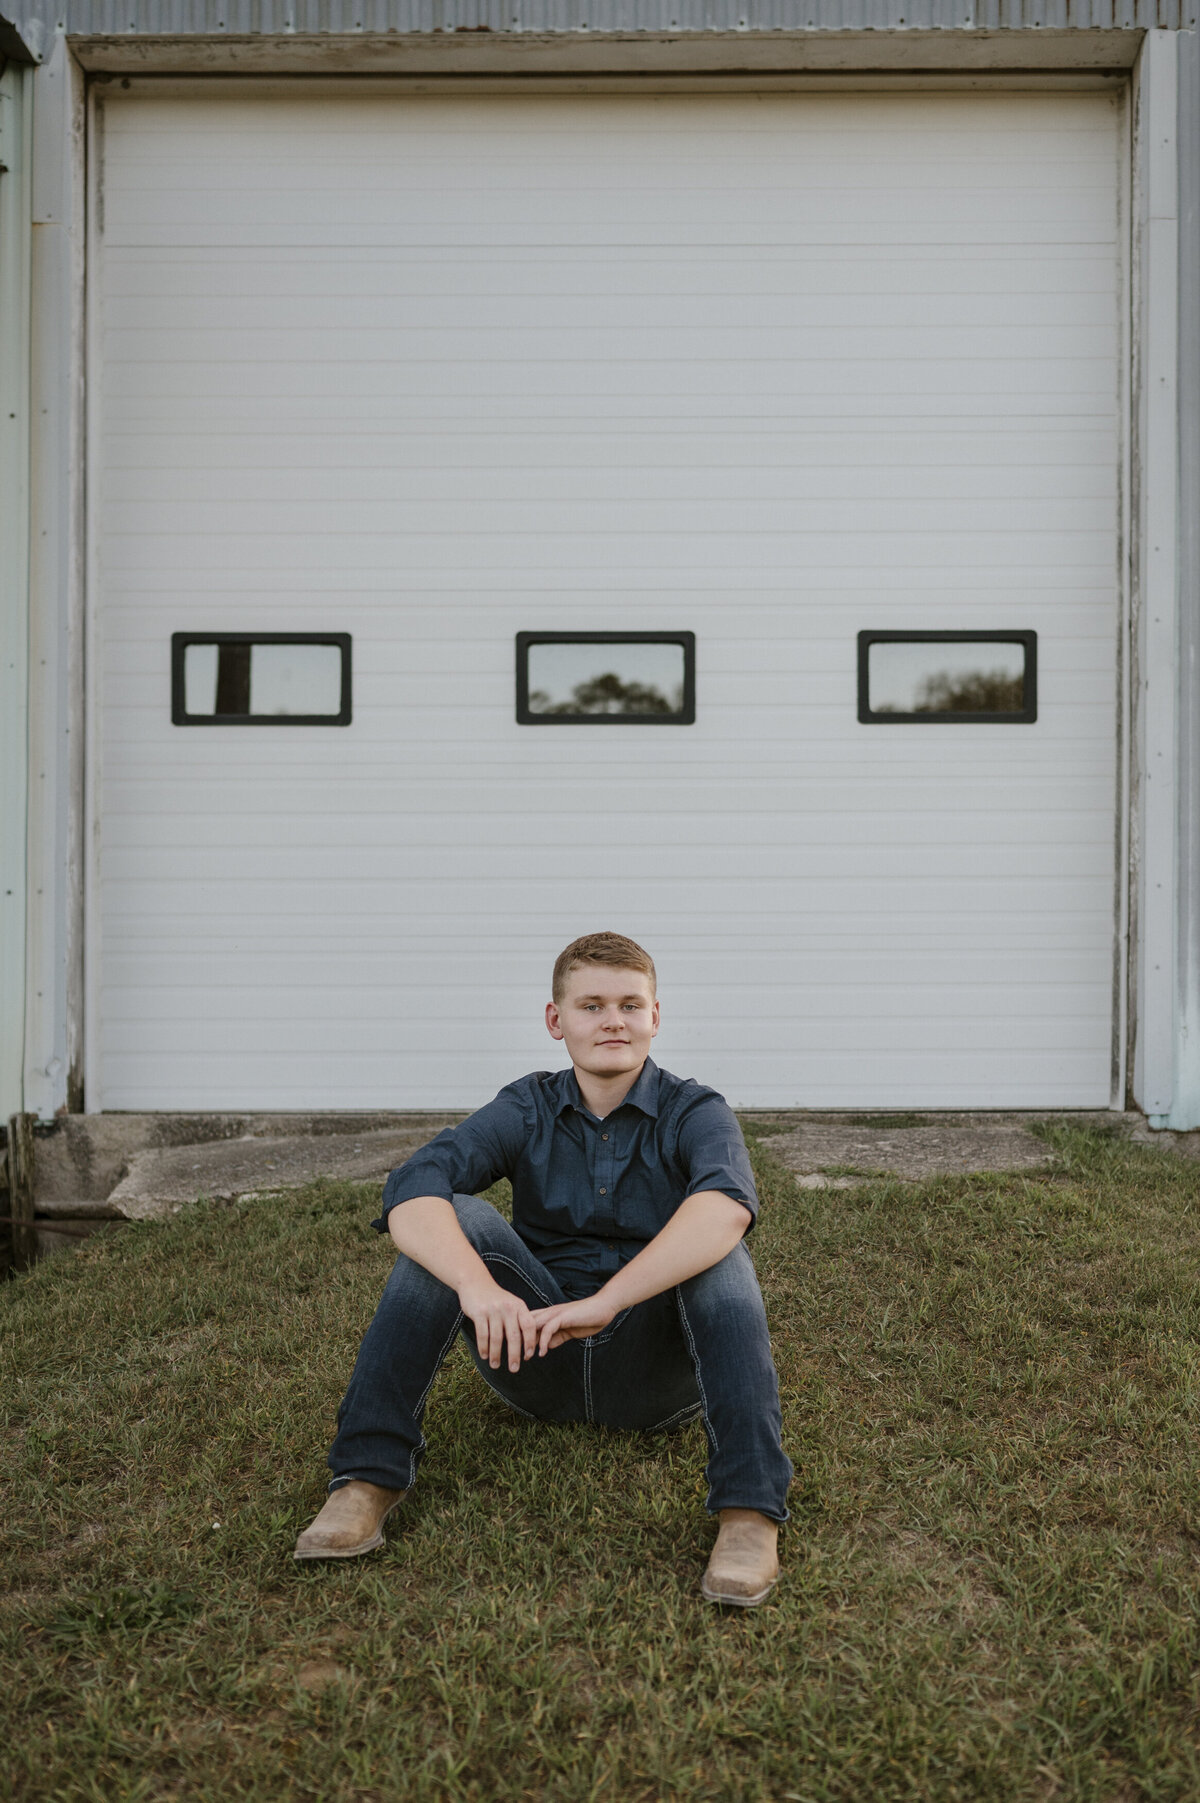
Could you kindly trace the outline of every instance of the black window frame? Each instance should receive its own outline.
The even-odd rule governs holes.
[[[927,630],[868,630],[858,632],[858,721],[863,724],[1031,724],[1037,721],[1037,632],[1033,630],[967,630],[949,631]],[[869,703],[869,648],[876,643],[962,644],[967,643],[1018,643],[1025,649],[1023,709],[1006,712],[950,710],[921,712],[872,712]]]
[[[258,727],[347,726],[352,720],[352,635],[344,632],[254,632],[180,631],[171,635],[171,723],[178,726],[253,726]],[[266,715],[243,713],[191,715],[186,710],[185,660],[188,646],[213,644],[334,645],[341,649],[341,673],[340,706],[337,714],[302,715]]]
[[[598,631],[521,631],[516,634],[516,720],[519,725],[556,726],[626,726],[635,725],[684,726],[694,724],[696,715],[695,686],[695,633],[691,631]],[[668,714],[551,714],[532,712],[529,706],[528,654],[531,646],[560,643],[591,644],[674,644],[682,647],[684,655],[684,677],[682,706],[679,711]]]

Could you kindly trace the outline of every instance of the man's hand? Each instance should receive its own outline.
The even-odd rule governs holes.
[[[506,1341],[508,1366],[510,1373],[519,1372],[523,1359],[533,1356],[537,1343],[535,1318],[522,1300],[487,1277],[487,1281],[465,1285],[458,1292],[460,1306],[474,1326],[479,1355],[496,1371],[500,1368]]]
[[[539,1357],[570,1340],[585,1338],[601,1331],[609,1325],[619,1310],[606,1300],[603,1290],[592,1297],[536,1310],[529,1316],[537,1337]]]
[[[685,1199],[663,1229],[593,1296],[582,1300],[532,1311],[530,1319],[537,1332],[539,1357],[566,1342],[603,1331],[620,1312],[674,1287],[719,1262],[742,1240],[752,1218],[749,1207],[719,1191],[700,1191]]]
[[[507,1342],[508,1369],[516,1374],[524,1358],[532,1357],[537,1343],[529,1309],[519,1297],[501,1288],[460,1227],[452,1203],[444,1198],[431,1196],[411,1199],[393,1208],[388,1215],[388,1230],[397,1249],[457,1293],[461,1308],[474,1326],[479,1355],[495,1370],[499,1370]]]

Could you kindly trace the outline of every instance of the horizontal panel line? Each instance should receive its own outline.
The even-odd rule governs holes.
[[[574,528],[538,525],[518,528],[483,527],[468,531],[445,528],[353,528],[355,542],[365,539],[423,540],[464,539],[469,541],[530,538],[578,539],[619,533],[620,538],[741,538],[788,537],[803,541],[846,538],[847,529],[746,525],[704,528],[690,524],[656,527],[626,526],[606,528],[602,520],[593,525]],[[854,525],[854,538],[920,538],[977,539],[982,533],[1004,540],[1059,538],[1106,538],[1117,530],[1115,519],[1111,526],[993,526],[865,527]],[[205,527],[205,539],[235,540],[250,537],[265,543],[274,538],[345,538],[346,528],[298,529],[282,527],[215,531]],[[107,541],[139,543],[169,541],[194,537],[200,528],[182,525],[175,528],[126,528],[110,526],[101,534]],[[197,501],[188,504],[198,511],[206,507],[221,508],[224,503]],[[344,504],[361,507],[365,504],[359,499]],[[303,503],[288,501],[280,504],[297,507]],[[565,506],[578,506],[579,502],[564,502]],[[546,511],[553,511],[554,504],[546,504]],[[324,503],[332,509],[340,503]],[[236,505],[255,506],[255,501]],[[422,503],[404,503],[415,508]],[[148,511],[159,504],[149,503]]]
[[[836,459],[821,457],[796,462],[742,461],[706,459],[702,465],[681,465],[673,458],[669,461],[636,461],[623,458],[619,465],[607,462],[585,463],[581,461],[570,466],[572,475],[606,475],[614,471],[626,476],[639,472],[676,474],[682,469],[701,468],[708,470],[760,474],[775,471],[797,471],[845,469],[856,473],[898,471],[978,471],[981,475],[1010,470],[1052,469],[1062,473],[1064,467],[1060,458],[1037,459],[1025,457],[1012,461],[979,462],[968,464],[949,459],[941,461],[910,459],[894,462],[847,458]],[[432,471],[442,471],[463,477],[476,470],[485,475],[492,473],[493,465],[463,466],[461,459],[437,463],[423,456],[413,462],[382,465],[375,462],[341,463],[312,459],[292,461],[272,456],[270,470],[271,476],[295,470],[327,475],[338,472],[359,476],[365,473],[377,478],[404,475],[416,470],[423,475]],[[224,471],[229,466],[216,464],[197,467],[183,462],[165,466],[159,458],[148,463],[128,462],[113,466],[123,471],[158,473],[165,467],[183,470],[195,478],[211,469]],[[530,474],[548,473],[561,478],[564,472],[561,461],[526,461],[516,464],[506,460],[502,473],[507,478],[515,468]],[[531,431],[524,434],[499,429],[494,433],[473,432],[470,437],[508,439],[521,435],[539,441],[548,436],[569,437],[570,433],[549,434]],[[1110,459],[1097,457],[1089,460],[1074,457],[1068,467],[1072,471],[1110,469]],[[345,434],[357,441],[361,438],[386,437],[411,443],[410,435],[396,432],[387,434]],[[155,434],[107,432],[107,440],[150,438]],[[821,499],[862,499],[862,487],[858,484],[843,496],[822,496]],[[255,436],[291,443],[293,436],[280,430],[276,433],[260,433]],[[1031,495],[1017,498],[1040,499],[1046,491],[1039,486]],[[608,435],[617,440],[625,440],[627,433],[615,431]],[[183,438],[192,436],[178,429],[170,436]],[[590,441],[596,434],[579,432]],[[812,433],[815,440],[827,435]],[[678,432],[671,437],[687,436]]]
[[[359,367],[383,370],[411,368],[425,370],[450,362],[454,368],[552,368],[591,367],[610,368],[615,364],[651,364],[655,367],[743,368],[749,366],[777,369],[813,365],[824,368],[841,365],[889,367],[899,365],[986,367],[999,366],[1027,367],[1031,361],[1066,365],[1108,365],[1115,360],[1115,347],[1112,355],[1101,353],[1075,355],[1048,350],[1038,357],[1029,353],[956,355],[941,352],[924,355],[885,354],[754,356],[748,354],[686,357],[653,352],[615,356],[521,356],[489,357],[395,356],[322,356],[322,366],[331,369]],[[105,356],[106,369],[156,370],[189,367],[217,368],[312,369],[312,358],[297,357],[234,356],[227,351],[216,357],[173,355],[169,358]],[[464,336],[478,338],[479,328],[462,328]],[[279,336],[265,328],[264,337]],[[330,327],[330,336],[338,336],[337,329]],[[980,328],[981,337],[991,328]]]
[[[959,982],[932,985],[951,1003],[956,996],[968,1007],[969,998],[1010,997],[1027,991],[1043,996],[1047,987],[1067,993],[1078,992],[1078,999],[1092,998],[1088,1005],[1071,1010],[1057,1007],[1043,1016],[1020,1009],[1023,1019],[1053,1023],[1060,1019],[1107,1018],[1111,1002],[1108,972],[1099,972],[1091,978],[1063,981],[1032,977],[1023,982],[963,977]],[[809,982],[803,979],[770,985],[763,978],[736,985],[703,984],[707,993],[720,992],[734,997],[762,991],[771,996],[783,992],[799,997],[829,997],[867,1001],[878,995],[908,996],[915,990],[928,996],[930,985],[916,975],[909,982],[876,982],[866,985]],[[305,994],[335,996],[361,991],[379,997],[382,1010],[391,996],[440,998],[460,994],[465,998],[478,993],[478,986],[415,985],[400,981],[384,984],[346,979],[337,983],[315,984],[305,979]],[[101,986],[101,997],[156,997],[162,994],[194,993],[196,981],[173,983],[159,979],[142,984],[112,982]],[[200,972],[205,998],[236,995],[248,1003],[254,996],[274,993],[271,985],[242,982],[216,983]],[[677,1026],[705,1020],[705,1010],[681,1004],[671,1006],[670,1021]],[[284,1025],[300,1017],[293,1013],[259,1013],[256,1007],[255,1019]],[[939,1021],[947,1015],[943,1008],[931,1008],[927,1013],[913,1012],[912,1021]],[[131,1009],[108,1019],[136,1020],[157,1018],[140,1009]],[[694,981],[673,983],[675,993],[699,986]],[[512,996],[525,995],[532,985],[527,984]],[[194,1018],[209,1018],[207,1007]],[[805,1015],[806,1030],[814,1017]],[[840,1008],[831,1018],[843,1018]],[[463,1019],[476,1018],[469,1011]]]

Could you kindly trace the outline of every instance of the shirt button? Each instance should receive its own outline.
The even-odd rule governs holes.
[[[609,1135],[606,1133],[601,1135],[602,1140],[606,1141],[609,1139]]]
[[[601,1187],[598,1193],[603,1196],[607,1194],[606,1188]]]

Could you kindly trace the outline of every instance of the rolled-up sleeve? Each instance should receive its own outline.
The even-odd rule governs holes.
[[[678,1145],[680,1160],[686,1174],[688,1195],[717,1190],[742,1204],[750,1214],[752,1227],[757,1217],[759,1203],[744,1138],[733,1111],[720,1096],[710,1093],[700,1098],[688,1108],[680,1124]]]
[[[449,1201],[456,1194],[473,1194],[512,1174],[514,1163],[528,1136],[529,1126],[521,1097],[508,1088],[457,1127],[445,1129],[389,1175],[384,1185],[381,1214],[372,1224],[381,1233],[387,1230],[387,1217],[394,1207],[418,1196],[440,1196]]]

